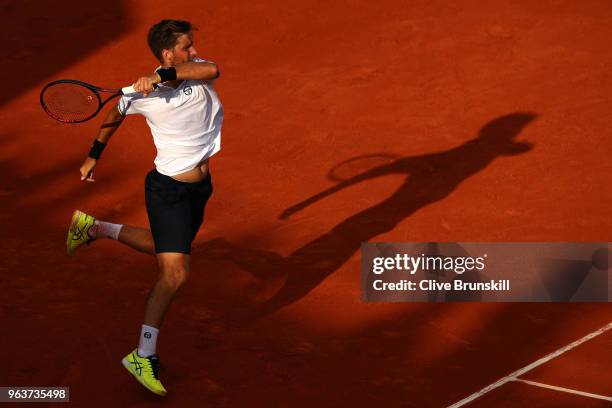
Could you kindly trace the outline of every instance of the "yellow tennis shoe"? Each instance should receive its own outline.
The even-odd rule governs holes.
[[[145,387],[157,395],[164,396],[168,393],[159,380],[159,376],[160,362],[159,357],[155,355],[147,357],[140,357],[137,353],[137,349],[136,349],[125,357],[122,361],[123,366]]]
[[[96,239],[90,235],[90,229],[94,226],[95,218],[76,209],[73,214],[67,237],[66,246],[66,252],[70,257],[78,247],[84,244],[88,244]]]

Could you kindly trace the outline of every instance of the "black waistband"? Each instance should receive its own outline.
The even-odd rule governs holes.
[[[155,168],[149,172],[148,177],[151,177],[157,181],[165,185],[170,186],[183,186],[196,185],[205,183],[209,182],[211,178],[210,171],[207,174],[205,178],[197,182],[188,182],[180,181],[175,179],[170,176],[165,175],[159,172]]]

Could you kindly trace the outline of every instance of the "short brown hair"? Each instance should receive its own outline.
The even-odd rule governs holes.
[[[174,47],[178,38],[184,34],[189,34],[193,29],[192,25],[189,21],[181,20],[171,20],[165,19],[152,26],[149,31],[147,39],[149,47],[157,59],[161,62],[162,60],[162,50],[166,49],[170,49]]]

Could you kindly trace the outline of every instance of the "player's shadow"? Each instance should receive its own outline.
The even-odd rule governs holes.
[[[339,223],[331,230],[284,257],[274,253],[238,247],[220,239],[207,242],[198,249],[205,253],[203,258],[226,257],[229,253],[236,263],[262,281],[280,279],[284,282],[278,291],[270,298],[254,307],[249,306],[248,318],[253,318],[270,313],[303,297],[343,264],[359,249],[362,242],[367,242],[376,236],[393,230],[400,222],[419,210],[448,196],[464,181],[485,168],[497,157],[518,155],[528,152],[532,147],[531,143],[514,141],[522,129],[537,117],[533,112],[517,112],[500,117],[486,124],[475,138],[459,146],[446,151],[418,156],[409,156],[365,171],[288,208],[282,213],[281,218],[287,218],[310,205],[343,189],[368,180],[392,174],[404,174],[407,178],[394,194],[378,204],[357,213]]]

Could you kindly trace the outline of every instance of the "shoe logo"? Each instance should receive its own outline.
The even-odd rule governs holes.
[[[138,372],[138,375],[143,375],[141,374],[142,368],[142,364],[138,361],[136,356],[132,355],[132,360],[128,361],[133,365],[134,365],[134,369]]]
[[[89,234],[86,232],[90,229],[91,225],[90,225],[86,222],[84,226],[80,229],[77,224],[76,226],[75,224],[72,239],[74,241],[78,241],[82,240],[85,235],[87,234],[87,238],[90,239]]]
[[[150,339],[151,338],[151,334],[150,332],[146,332],[145,331],[144,336],[146,339]]]
[[[188,96],[192,94],[192,88],[189,86],[188,86],[183,89],[183,93]]]

